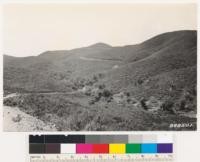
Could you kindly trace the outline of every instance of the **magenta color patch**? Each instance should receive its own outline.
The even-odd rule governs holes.
[[[84,153],[92,153],[93,151],[93,149],[92,144],[76,144],[76,153],[82,154],[81,153],[83,154]]]

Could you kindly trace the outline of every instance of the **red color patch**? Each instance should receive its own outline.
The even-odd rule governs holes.
[[[93,153],[109,153],[109,144],[93,144]]]

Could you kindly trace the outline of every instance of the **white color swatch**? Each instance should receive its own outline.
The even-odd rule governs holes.
[[[76,153],[76,144],[61,144],[61,153]]]

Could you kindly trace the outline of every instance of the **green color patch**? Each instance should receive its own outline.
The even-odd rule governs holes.
[[[126,144],[126,153],[141,153],[141,144]]]

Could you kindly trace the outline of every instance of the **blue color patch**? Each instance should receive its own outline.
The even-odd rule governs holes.
[[[149,143],[145,143],[147,144],[142,144],[141,147],[141,153],[157,153],[157,144]]]

